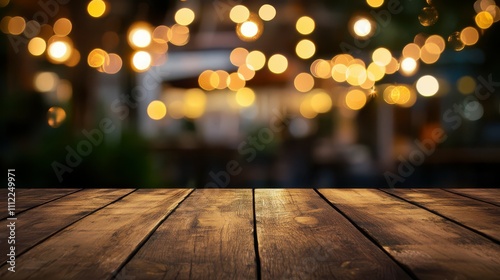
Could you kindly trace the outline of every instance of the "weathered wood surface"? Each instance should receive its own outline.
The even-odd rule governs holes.
[[[127,258],[144,240],[148,233],[152,231],[182,200],[192,190],[184,189],[166,189],[164,190],[138,190],[118,201],[70,226],[27,252],[18,258],[16,262],[17,272],[12,273],[4,269],[0,272],[0,279],[110,279]]]
[[[66,196],[47,204],[44,204],[34,209],[24,212],[17,216],[16,227],[19,229],[16,235],[16,252],[18,256],[26,250],[60,230],[99,209],[113,202],[127,194],[133,191],[133,189],[89,189],[74,193]],[[5,240],[8,235],[8,227],[1,227],[0,234],[0,240]],[[0,243],[0,252],[6,252],[8,247],[7,243]],[[0,261],[3,264],[7,259],[6,254],[1,254]]]
[[[464,189],[413,189],[397,190],[353,189],[144,189],[137,190],[126,189],[24,189],[17,192],[16,206],[20,209],[16,222],[16,273],[7,271],[6,255],[7,219],[3,219],[4,224],[0,229],[0,279],[113,279],[122,280],[145,279],[420,279],[498,279],[500,264],[498,189],[481,189],[477,191]]]
[[[459,194],[479,200],[487,202],[496,205],[496,206],[500,206],[500,189],[476,189],[468,188],[470,189],[463,188],[460,189],[446,189],[447,191]]]
[[[81,189],[26,189],[16,188],[15,191],[16,199],[15,208],[15,213],[19,214],[26,210],[37,206],[57,199],[65,196],[72,193],[78,192]],[[1,213],[0,214],[0,220],[8,217],[7,209],[7,188],[2,189],[2,198],[5,197],[5,199],[1,199],[0,204]]]
[[[254,246],[253,225],[252,189],[200,189],[187,198],[156,231],[148,241],[122,270],[118,275],[134,275],[141,279],[255,279],[257,275]]]
[[[438,189],[414,189],[410,190],[406,189],[394,189],[389,192],[409,201],[422,206],[429,210],[439,214],[454,221],[479,232],[500,243],[500,208],[493,205]]]
[[[500,274],[500,246],[485,238],[463,227],[448,221],[421,208],[403,201],[381,191],[364,189],[348,190],[321,189],[320,192],[354,222],[382,246],[397,260],[411,269],[416,276],[423,279],[497,279]]]
[[[255,202],[257,225],[257,232],[260,256],[262,279],[409,279],[405,272],[379,248],[371,242],[341,215],[331,207],[312,189],[289,189],[266,190],[256,189],[255,194]]]

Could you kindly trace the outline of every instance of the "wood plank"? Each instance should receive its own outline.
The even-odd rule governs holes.
[[[181,204],[176,210],[157,230],[148,241],[117,275],[133,278],[142,279],[257,279],[253,232],[252,189],[198,189]]]
[[[16,215],[21,213],[26,210],[70,194],[80,191],[82,189],[60,189],[56,188],[34,189],[29,189],[15,188],[16,198]],[[2,210],[7,208],[7,199],[2,199],[0,202],[0,206]],[[0,215],[0,220],[8,217],[7,211],[3,211]],[[2,197],[7,197],[7,189],[2,189]]]
[[[458,189],[445,189],[448,191],[467,196],[476,199],[480,200],[496,205],[496,206],[500,206],[500,189],[496,188],[497,189],[485,189],[477,188],[479,189],[473,188],[463,188]]]
[[[438,189],[415,189],[411,190],[405,189],[393,189],[387,191],[400,197],[423,206],[428,209],[466,226],[478,231],[499,242],[500,242],[500,208],[487,203],[465,197]]]
[[[313,189],[256,189],[255,194],[255,207],[256,211],[258,244],[260,256],[262,279],[409,279],[408,275],[378,247],[370,241],[347,220],[324,200]]]
[[[63,230],[19,257],[16,262],[16,274],[5,270],[0,271],[0,279],[109,279],[128,257],[145,239],[148,234],[190,193],[191,189],[141,189],[81,220]],[[50,215],[45,220],[51,220]]]
[[[21,229],[30,229],[28,230],[18,230],[16,234],[16,254],[19,255],[46,238],[65,227],[86,216],[90,213],[116,200],[133,191],[133,189],[89,189],[77,192],[30,210],[24,212],[17,216],[16,228]],[[0,240],[5,240],[8,236],[8,227],[0,227]],[[7,252],[8,244],[3,241],[0,245],[0,252]],[[0,263],[4,264],[7,259],[6,253],[0,256]]]
[[[320,189],[321,193],[360,227],[368,233],[396,259],[410,268],[417,277],[424,279],[496,279],[500,273],[500,245],[494,243],[484,237],[421,208],[396,198],[379,190],[357,189],[345,189],[341,190],[329,189]]]

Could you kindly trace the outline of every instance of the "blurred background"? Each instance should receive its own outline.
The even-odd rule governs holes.
[[[499,187],[500,149],[500,28],[500,9],[493,0],[464,1],[438,0],[273,1],[201,0],[170,1],[160,0],[138,1],[0,0],[0,26],[1,92],[0,125],[2,132],[0,147],[2,169],[15,168],[18,187],[482,187]]]

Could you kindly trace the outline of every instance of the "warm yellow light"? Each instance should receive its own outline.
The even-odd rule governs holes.
[[[473,93],[476,87],[476,82],[473,77],[467,76],[462,76],[457,82],[457,88],[460,93],[464,94],[468,94]]]
[[[151,55],[147,52],[143,51],[138,51],[133,54],[132,61],[132,65],[135,70],[139,72],[142,72],[147,70],[150,68],[152,61]]]
[[[245,80],[248,81],[252,79],[255,75],[255,70],[253,70],[253,66],[250,66],[246,64],[244,64],[240,66],[239,65],[237,73]]]
[[[237,91],[235,95],[236,102],[241,106],[244,107],[248,107],[252,105],[254,103],[255,99],[255,94],[253,90],[249,88],[245,87]]]
[[[72,48],[71,47],[66,41],[52,41],[54,42],[50,43],[47,49],[47,53],[50,59],[57,63],[61,63],[66,61],[67,60],[68,60],[71,55]]]
[[[310,101],[312,109],[317,113],[325,113],[329,111],[332,107],[332,101],[330,96],[326,93],[322,91],[315,93],[311,97]]]
[[[45,51],[46,47],[46,41],[39,37],[35,37],[31,39],[28,44],[28,49],[30,53],[34,56],[38,56],[42,55]]]
[[[316,117],[318,113],[312,108],[311,100],[312,98],[311,94],[307,94],[302,101],[299,108],[300,114],[305,118],[312,119]]]
[[[331,77],[331,71],[332,69],[329,61],[322,59],[317,59],[311,64],[310,68],[311,74],[315,77],[326,79],[330,77]]]
[[[40,92],[48,92],[53,91],[56,87],[59,81],[59,77],[55,73],[51,72],[40,72],[35,75],[34,80],[34,89]]]
[[[469,46],[473,45],[477,43],[479,39],[479,33],[476,28],[469,26],[470,27],[465,27],[460,33],[460,39],[465,45]]]
[[[482,29],[486,29],[490,27],[493,24],[494,20],[493,16],[488,12],[486,11],[481,11],[483,12],[479,12],[475,17],[475,21],[477,26]]]
[[[47,113],[47,121],[49,125],[50,126],[54,128],[58,127],[63,123],[66,118],[66,113],[63,108],[57,107],[50,107]]]
[[[70,20],[66,18],[59,18],[54,24],[53,29],[55,34],[59,36],[66,36],[71,32],[72,28],[72,24]]]
[[[280,54],[275,54],[270,57],[268,61],[268,67],[271,72],[276,74],[280,74],[284,72],[285,72],[288,66],[288,61],[286,57]]]
[[[71,55],[68,60],[64,62],[65,65],[69,67],[73,67],[77,65],[79,62],[81,57],[80,52],[76,49],[72,49]]]
[[[263,68],[265,64],[266,60],[266,59],[265,55],[261,52],[257,50],[254,50],[249,53],[246,58],[246,63],[249,68],[255,71],[257,71]]]
[[[214,72],[215,71],[209,70],[205,70],[199,75],[198,82],[200,87],[205,90],[210,91],[215,89],[215,86],[212,86],[211,81],[210,82],[211,77]]]
[[[6,34],[10,34],[9,28],[8,27],[9,23],[12,18],[13,17],[8,16],[4,16],[0,21],[0,28],[1,32],[5,33]]]
[[[121,68],[123,63],[121,58],[118,54],[110,53],[106,58],[102,66],[102,71],[108,74],[114,74],[120,71]]]
[[[366,70],[364,66],[360,64],[353,64],[349,65],[346,71],[346,80],[349,84],[354,86],[358,86],[362,84],[366,81],[367,77],[367,74]]]
[[[337,82],[342,83],[340,82],[345,82],[347,77],[346,78],[347,66],[344,64],[335,64],[332,68],[331,77]]]
[[[367,4],[371,7],[373,8],[377,8],[383,5],[384,1],[385,0],[366,0]]]
[[[170,29],[170,28],[164,25],[158,25],[154,30],[152,34],[152,40],[156,41],[158,43],[162,44],[166,44],[168,41],[168,33]]]
[[[190,37],[189,29],[188,27],[177,24],[175,24],[168,30],[168,34],[167,32],[169,42],[177,46],[182,46],[186,45],[189,41],[189,35]]]
[[[364,18],[359,18],[361,19],[356,20],[353,26],[353,30],[356,35],[363,38],[364,37],[368,36],[372,31],[372,25],[370,21],[368,19]]]
[[[259,13],[260,18],[265,21],[271,21],[276,15],[276,10],[272,5],[268,4],[265,4],[261,6],[258,13]]]
[[[405,57],[414,59],[416,61],[420,59],[420,48],[417,44],[413,43],[409,43],[403,48],[402,55]]]
[[[352,90],[350,90],[347,94],[345,98],[345,103],[348,108],[354,110],[358,110],[364,107],[366,103],[367,100],[366,95],[363,91],[356,89]]]
[[[100,0],[93,0],[88,4],[87,9],[89,15],[95,18],[101,17],[105,12],[106,10],[106,4],[104,1]]]
[[[246,83],[243,77],[239,74],[235,72],[230,74],[229,75],[227,79],[227,86],[230,90],[235,91],[236,91],[244,87]]]
[[[16,17],[12,17],[8,22],[8,30],[10,34],[15,35],[20,35],[25,30],[26,24],[25,20],[24,18],[19,16],[14,16]]]
[[[425,7],[423,8],[418,16],[419,21],[422,26],[429,26],[434,25],[437,21],[439,17],[439,15],[437,9],[431,6],[429,7]]]
[[[10,0],[0,0],[0,7],[2,8],[7,6],[10,2]]]
[[[417,64],[416,60],[410,57],[407,57],[402,60],[400,65],[400,69],[402,72],[403,73],[407,75],[411,75],[415,72],[417,68]]]
[[[148,30],[144,29],[137,29],[132,31],[131,37],[131,41],[134,46],[141,48],[147,47],[151,42],[151,35]]]
[[[154,100],[148,105],[147,109],[147,113],[150,118],[154,120],[159,120],[165,117],[167,112],[167,110],[166,106],[162,101],[158,100]]]
[[[439,84],[438,80],[434,77],[430,75],[425,75],[418,79],[416,86],[417,90],[421,95],[425,97],[429,97],[434,95],[438,92],[439,88]]]
[[[439,53],[442,53],[445,49],[445,42],[444,38],[439,35],[431,35],[426,39],[425,44],[434,44],[438,47]]]
[[[247,22],[243,22],[240,29],[243,36],[250,38],[255,36],[258,32],[258,27],[256,23],[251,21],[245,21]]]
[[[392,74],[399,70],[399,62],[393,57],[392,59],[391,57],[391,61],[385,68],[385,73],[388,74]]]
[[[377,63],[373,62],[368,66],[367,71],[367,78],[373,81],[377,81],[381,80],[384,76],[386,72],[386,67],[384,66],[378,65]]]
[[[227,86],[227,82],[229,77],[229,73],[223,70],[218,70],[213,73],[216,75],[217,75],[217,81],[219,81],[215,84],[214,82],[216,88],[219,89],[225,89]],[[211,80],[214,81],[216,80]]]
[[[441,51],[439,46],[433,43],[427,43],[422,47],[420,57],[421,55],[421,61],[427,64],[432,64],[436,62],[439,59]]]
[[[194,11],[188,8],[180,8],[175,14],[174,18],[176,22],[176,23],[181,25],[186,26],[190,24],[194,21],[195,17],[195,15]]]
[[[315,44],[311,41],[307,39],[302,39],[304,40],[299,41],[297,45],[296,46],[296,52],[297,56],[303,59],[307,59],[312,57],[315,53],[316,52],[316,48]]]
[[[393,103],[399,105],[403,105],[407,103],[410,99],[411,97],[411,93],[408,87],[404,86],[396,86],[392,88],[392,89],[389,96]]]
[[[294,85],[297,90],[301,92],[307,92],[311,90],[314,86],[314,80],[313,76],[308,73],[302,72],[304,73],[300,73],[295,77],[294,81]]]
[[[97,49],[93,49],[89,54],[87,58],[87,62],[90,67],[97,68],[102,67],[105,62],[106,58],[108,57],[108,53],[105,51],[99,48],[95,48]]]
[[[299,33],[303,35],[307,35],[313,32],[315,28],[315,22],[311,17],[305,16],[303,16],[297,20],[296,25],[296,29]]]
[[[236,66],[240,66],[246,63],[246,58],[249,52],[244,48],[238,47],[234,49],[233,49],[230,55],[230,60],[232,64]]]
[[[248,8],[246,6],[242,5],[235,5],[230,11],[229,16],[232,21],[236,23],[242,23],[246,21],[249,17],[250,16],[250,12]]]
[[[180,119],[184,117],[185,106],[183,102],[180,100],[175,100],[171,102],[170,102],[168,106],[168,111],[171,118],[176,119]]]
[[[206,101],[206,94],[202,90],[198,89],[189,89],[185,92],[184,99],[184,104],[183,113],[187,118],[195,119],[201,117],[205,111]]]
[[[372,57],[373,62],[379,65],[380,66],[384,66],[388,65],[391,61],[392,55],[390,51],[388,49],[384,48],[378,48],[373,52]]]

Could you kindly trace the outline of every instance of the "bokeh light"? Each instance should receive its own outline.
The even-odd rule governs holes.
[[[142,51],[138,51],[133,54],[132,59],[132,65],[135,71],[142,72],[148,70],[151,66],[152,60],[151,56],[148,52]]]
[[[246,58],[248,54],[249,53],[247,49],[241,47],[237,47],[231,51],[230,58],[231,63],[236,66],[240,66],[246,63]]]
[[[106,4],[104,1],[100,0],[91,0],[88,5],[87,7],[87,11],[91,17],[98,18],[101,17],[106,11]]]
[[[469,26],[470,27],[465,27],[460,33],[460,40],[467,46],[471,46],[477,43],[479,39],[479,33],[477,29],[473,27]]]
[[[60,126],[64,121],[66,118],[66,114],[65,110],[59,107],[54,106],[54,107],[49,108],[48,112],[47,113],[47,124],[53,128],[56,128]]]
[[[353,25],[353,30],[355,35],[362,38],[368,37],[372,32],[372,24],[369,19],[364,18],[360,18],[356,20]]]
[[[238,23],[236,30],[237,35],[241,40],[246,41],[254,41],[258,39],[262,34],[263,32],[264,26],[260,18],[259,17],[254,15],[255,14],[250,14],[250,17],[245,21],[241,23]]]
[[[66,36],[71,33],[72,28],[72,24],[70,20],[66,18],[59,18],[54,24],[53,29],[55,34],[59,36]]]
[[[175,14],[174,18],[177,24],[181,25],[186,26],[190,24],[194,21],[195,17],[195,15],[194,11],[188,8],[180,8]]]
[[[36,74],[35,73],[34,79],[33,81],[35,90],[39,92],[50,92],[54,90],[57,86],[59,79],[58,75],[52,72],[40,72]]]
[[[448,43],[451,47],[453,49],[456,51],[461,51],[465,46],[464,42],[462,42],[460,36],[460,32],[456,31],[458,32],[453,32],[448,38]]]
[[[147,113],[150,118],[154,120],[158,120],[162,119],[166,116],[167,110],[166,106],[162,101],[158,100],[152,100],[154,101],[150,102],[147,108]]]
[[[151,32],[152,28],[148,23],[142,22],[135,22],[137,23],[132,24],[128,32],[128,41],[130,46],[134,48],[144,48],[148,46],[151,42],[152,38],[152,36]]]
[[[367,99],[366,94],[362,91],[358,89],[353,89],[348,92],[345,97],[345,104],[349,109],[354,110],[359,110],[365,106],[367,101]]]
[[[236,92],[235,97],[237,104],[241,106],[242,107],[248,107],[252,105],[255,101],[255,94],[253,90],[247,87],[244,87]]]
[[[299,73],[294,79],[294,85],[296,89],[300,92],[307,92],[311,90],[314,86],[314,77],[308,73],[302,72],[304,73]]]
[[[430,26],[434,25],[437,21],[439,16],[438,13],[437,9],[431,6],[432,7],[425,7],[423,8],[418,16],[419,21],[422,26]]]
[[[296,53],[298,57],[304,59],[308,59],[312,57],[315,53],[316,52],[316,48],[315,44],[311,41],[307,39],[302,39],[304,40],[299,41],[296,46]]]
[[[270,57],[268,61],[268,67],[271,72],[276,74],[280,74],[284,72],[285,72],[288,66],[288,61],[286,57],[280,54],[275,54]]]
[[[426,75],[419,78],[416,84],[416,88],[420,95],[424,96],[425,97],[429,97],[434,95],[438,92],[439,88],[439,84],[438,80],[434,77],[430,75]]]
[[[261,51],[255,50],[249,53],[246,58],[246,63],[249,68],[255,71],[257,71],[263,68],[265,64],[266,60],[266,57]]]
[[[28,44],[28,51],[34,56],[39,56],[43,54],[45,52],[46,48],[46,41],[39,37],[35,37],[31,39]]]
[[[299,33],[303,35],[307,35],[313,32],[315,28],[315,22],[311,17],[305,16],[303,16],[299,18],[296,23],[296,29]]]
[[[24,31],[26,26],[26,22],[24,18],[19,16],[14,16],[16,17],[12,17],[8,22],[8,32],[13,35],[20,35]]]
[[[486,11],[481,11],[483,12],[479,12],[475,17],[475,21],[477,26],[482,29],[486,29],[490,27],[493,24],[494,20],[493,16],[488,12]]]
[[[416,60],[410,57],[407,57],[402,60],[400,64],[400,70],[402,74],[409,76],[413,75],[416,72],[417,68],[418,65]]]
[[[230,11],[229,16],[231,20],[235,23],[242,23],[249,19],[250,13],[249,9],[246,6],[242,5],[235,5]]]
[[[258,13],[260,18],[265,21],[271,21],[276,15],[276,10],[272,5],[268,4],[263,4],[259,9]]]
[[[384,1],[385,0],[366,0],[367,4],[371,7],[374,8],[378,8],[383,5]]]

